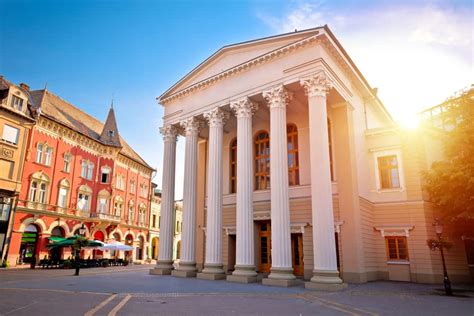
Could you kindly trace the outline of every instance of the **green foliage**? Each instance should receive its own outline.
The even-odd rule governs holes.
[[[3,260],[0,266],[2,268],[8,268],[10,265],[8,260]]]
[[[428,247],[432,250],[439,250],[441,247],[442,245],[443,249],[447,249],[449,250],[453,245],[452,243],[446,240],[442,239],[441,240],[435,239],[431,239],[427,240],[427,242]]]
[[[129,263],[130,262],[126,259],[124,259],[123,262],[123,266],[127,266]]]
[[[72,262],[69,260],[65,260],[63,264],[63,267],[66,269],[68,269],[72,267]]]
[[[89,246],[90,242],[89,240],[83,237],[76,237],[78,238],[74,241],[73,246],[74,250],[79,251],[83,248]]]
[[[445,116],[455,128],[440,135],[443,142],[445,155],[444,160],[433,163],[430,169],[424,174],[425,184],[425,189],[429,193],[430,199],[445,224],[450,222],[456,224],[457,231],[462,230],[460,233],[473,235],[474,231],[473,227],[474,221],[474,91],[471,91],[459,97],[449,101],[452,105]]]

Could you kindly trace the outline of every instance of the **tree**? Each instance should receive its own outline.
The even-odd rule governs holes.
[[[430,169],[424,174],[425,188],[429,195],[430,199],[443,222],[447,224],[456,224],[456,231],[460,234],[474,236],[474,91],[472,86],[469,91],[463,93],[459,96],[450,99],[443,104],[444,112],[439,114],[445,128],[440,134],[444,149],[444,160],[433,163]]]
[[[73,244],[73,248],[75,252],[75,275],[79,275],[80,265],[80,252],[82,248],[89,246],[90,242],[89,240],[83,237],[77,237]]]

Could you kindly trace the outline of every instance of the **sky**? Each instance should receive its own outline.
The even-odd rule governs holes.
[[[16,83],[25,82],[33,89],[43,89],[47,83],[48,90],[103,121],[113,99],[120,134],[157,172],[154,180],[161,188],[162,140],[158,130],[162,123],[163,110],[156,100],[159,95],[206,58],[224,45],[327,24],[351,57],[372,87],[377,87],[379,96],[396,121],[406,122],[421,110],[438,104],[457,91],[473,83],[473,9],[470,1],[238,1],[202,1],[80,0],[0,0],[0,75]],[[184,159],[184,141],[179,139],[177,153],[176,198],[182,198]]]

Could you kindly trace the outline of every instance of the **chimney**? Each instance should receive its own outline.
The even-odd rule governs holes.
[[[23,83],[21,83],[19,84],[21,88],[28,92],[30,89],[30,88],[27,84]]]

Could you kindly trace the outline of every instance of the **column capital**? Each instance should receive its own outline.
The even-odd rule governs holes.
[[[229,118],[230,114],[227,112],[218,107],[214,108],[214,109],[207,112],[203,114],[205,119],[207,120],[210,127],[223,127]]]
[[[166,142],[177,141],[178,129],[173,125],[168,125],[160,128],[160,132],[163,136],[163,140]]]
[[[195,117],[190,117],[180,122],[180,125],[184,130],[185,137],[186,136],[194,135],[198,134],[200,130],[203,126],[203,122]]]
[[[290,92],[285,89],[283,85],[280,85],[264,91],[263,92],[263,96],[267,102],[267,104],[270,109],[275,108],[286,108],[286,105],[290,102],[293,97],[293,93]]]
[[[252,101],[247,97],[243,98],[235,101],[232,101],[230,104],[231,109],[234,111],[237,118],[248,118],[252,116],[258,109],[258,103]]]
[[[301,79],[300,84],[305,88],[305,93],[308,97],[321,96],[326,97],[327,92],[332,86],[331,80],[327,77],[325,72],[321,70],[321,72],[314,74],[309,77]]]

